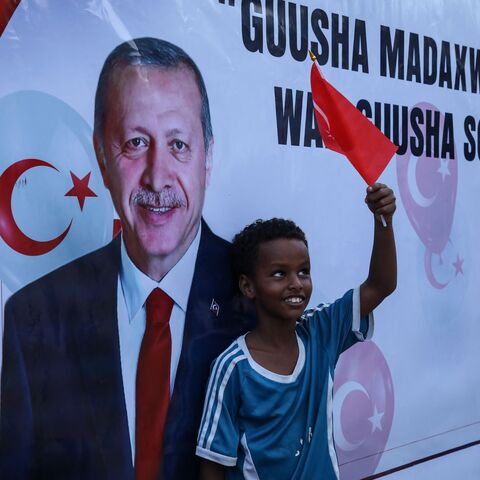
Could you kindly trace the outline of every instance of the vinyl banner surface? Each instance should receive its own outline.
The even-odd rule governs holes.
[[[176,387],[184,382],[203,392],[195,367],[209,369],[202,342],[204,332],[212,328],[216,355],[225,348],[226,331],[218,319],[229,316],[225,290],[230,281],[223,267],[229,256],[219,256],[213,242],[231,241],[235,233],[257,218],[292,218],[307,234],[314,286],[310,306],[333,301],[362,283],[368,275],[374,220],[364,202],[366,184],[345,157],[325,147],[317,128],[310,87],[311,51],[315,54],[323,75],[399,148],[379,180],[394,189],[397,205],[394,222],[398,261],[398,289],[375,310],[375,330],[372,340],[359,343],[342,354],[335,370],[330,437],[335,443],[341,480],[364,479],[480,441],[480,354],[477,337],[480,311],[476,303],[480,281],[480,218],[478,212],[480,184],[480,13],[474,0],[388,1],[278,0],[25,0],[8,3],[0,17],[6,27],[0,37],[0,286],[2,325],[6,301],[25,286],[73,260],[107,245],[120,230],[119,214],[113,206],[111,193],[126,212],[125,188],[144,206],[150,200],[137,189],[134,162],[148,135],[146,123],[159,132],[172,119],[168,147],[177,159],[139,181],[153,185],[161,176],[177,179],[179,194],[165,194],[166,209],[186,207],[165,244],[155,246],[161,254],[169,242],[193,247],[190,273],[168,277],[169,269],[183,260],[183,251],[163,273],[173,282],[181,326],[171,339],[180,345],[171,371]],[[183,49],[197,65],[208,93],[212,130],[209,135],[205,119],[184,138],[183,132],[200,119],[196,116],[180,126],[174,106],[162,104],[166,117],[154,113],[161,99],[148,82],[123,90],[122,102],[117,96],[123,77],[112,77],[103,94],[102,114],[94,120],[95,96],[102,66],[115,46],[143,37],[159,38]],[[36,329],[42,300],[12,308],[12,314],[27,316],[22,334],[44,348],[33,354],[38,362],[90,357],[89,337],[113,307],[112,317],[131,306],[118,304],[120,243],[117,235],[117,256],[91,267],[77,266],[43,291],[50,320],[60,313],[75,325],[65,344],[66,355],[52,329],[52,349],[45,347],[45,338]],[[113,408],[122,410],[125,424],[105,425],[106,463],[118,436],[132,439],[132,416],[135,370],[129,374],[117,364],[118,384],[124,386]],[[194,413],[190,403],[203,404],[203,399],[174,393],[175,414],[190,439],[197,435],[201,412]],[[193,79],[172,77],[158,82],[186,107],[205,108],[181,88]],[[58,388],[79,396],[88,383],[86,369],[79,367],[79,384],[68,377]],[[104,393],[111,371],[100,365],[87,367],[98,376],[88,387]],[[129,349],[130,330],[121,331],[113,319],[116,358]],[[107,167],[103,155],[119,155],[127,149],[130,163]],[[83,439],[68,445],[59,438],[55,448],[68,454],[83,448]],[[462,478],[480,478],[480,460],[472,458],[472,467]],[[74,305],[57,299],[63,290],[79,297]],[[166,449],[175,450],[175,434],[166,432]],[[37,400],[50,415],[47,392]],[[131,127],[119,127],[128,115],[136,116]],[[95,121],[105,136],[93,141]],[[218,289],[199,269],[217,278]],[[194,175],[186,167],[198,161]],[[203,219],[200,233],[195,236],[200,215]],[[107,294],[107,278],[116,280]],[[137,96],[137,88],[145,88],[148,94]],[[448,479],[459,470],[453,464]],[[129,443],[126,456],[133,461]],[[243,326],[235,320],[239,335]]]

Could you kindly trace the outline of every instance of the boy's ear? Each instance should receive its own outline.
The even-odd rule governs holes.
[[[241,274],[239,278],[239,288],[243,295],[252,300],[255,298],[255,294],[254,287],[251,281],[245,274]]]

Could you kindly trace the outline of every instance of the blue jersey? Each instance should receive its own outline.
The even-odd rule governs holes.
[[[299,353],[297,363],[291,375],[281,375],[268,371],[253,360],[246,345],[244,336],[240,337],[216,359],[212,367],[197,444],[197,455],[225,466],[225,479],[306,479],[321,478],[326,480],[338,478],[338,468],[332,433],[332,394],[334,369],[340,353],[359,340],[369,339],[373,331],[373,316],[360,320],[359,289],[348,291],[343,297],[332,304],[322,304],[304,313],[296,328]]]

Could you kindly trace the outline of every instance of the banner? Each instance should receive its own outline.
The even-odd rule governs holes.
[[[175,202],[198,205],[191,218],[201,215],[213,233],[230,242],[236,232],[257,218],[290,217],[307,233],[314,286],[311,304],[335,300],[367,277],[373,234],[373,217],[364,203],[366,184],[343,157],[325,147],[317,128],[311,94],[309,49],[314,53],[325,77],[399,148],[379,180],[393,188],[398,202],[394,222],[398,259],[398,288],[376,311],[374,339],[354,346],[342,355],[336,369],[333,391],[333,431],[341,479],[377,478],[405,470],[405,478],[431,478],[412,475],[416,465],[461,449],[470,460],[463,467],[453,462],[446,468],[447,474],[469,479],[480,473],[480,464],[470,448],[479,443],[480,355],[476,339],[480,315],[475,299],[480,279],[478,193],[480,189],[480,44],[477,33],[480,17],[476,1],[359,1],[193,0],[98,0],[62,2],[25,0],[4,10],[12,15],[0,38],[0,291],[2,315],[9,296],[48,273],[109,243],[118,231],[118,217],[111,200],[107,178],[113,174],[99,161],[104,144],[93,142],[95,97],[100,72],[109,53],[120,44],[141,37],[161,38],[182,49],[194,60],[203,78],[211,111],[212,137],[205,133],[198,154],[206,164],[206,178],[184,181],[195,199],[167,198],[171,209]],[[209,295],[204,309],[212,319],[227,312],[217,295]],[[221,277],[223,270],[213,257],[209,267]],[[178,158],[188,141],[172,144]],[[135,140],[131,151],[143,148],[142,140]],[[183,372],[181,359],[176,373]],[[151,105],[158,101],[152,92]]]

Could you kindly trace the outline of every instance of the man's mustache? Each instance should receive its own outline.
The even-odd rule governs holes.
[[[186,206],[186,203],[182,194],[171,188],[165,188],[158,192],[154,192],[140,188],[133,194],[133,203],[141,205],[147,205],[159,208],[165,207],[170,208],[177,208]]]

